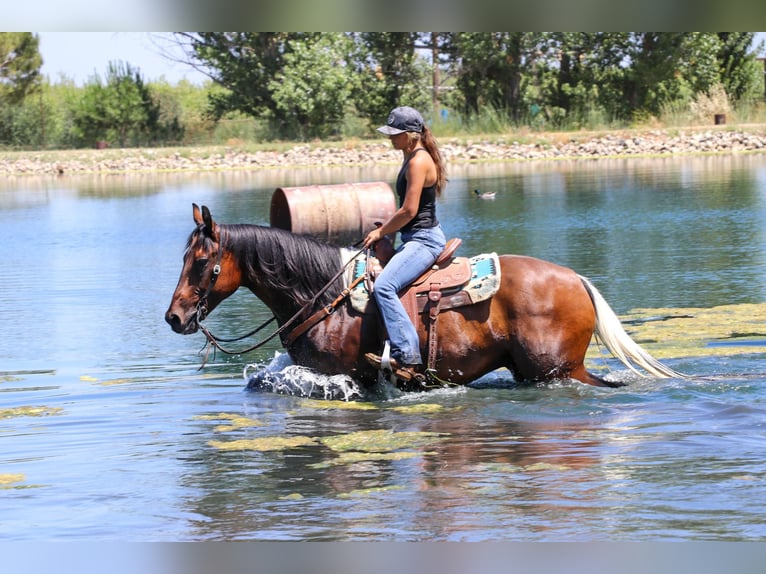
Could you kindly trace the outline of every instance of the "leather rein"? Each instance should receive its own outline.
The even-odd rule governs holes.
[[[221,343],[228,343],[240,341],[254,335],[276,320],[274,315],[249,333],[230,339],[215,336],[203,323],[208,313],[208,298],[221,272],[221,262],[224,250],[224,231],[221,227],[220,232],[218,253],[209,284],[197,303],[197,321],[199,329],[205,336],[207,340],[205,345],[203,361],[200,370],[204,367],[212,347],[226,354],[233,355],[248,353],[259,348],[286,331],[302,316],[312,308],[320,296],[325,293],[336,280],[344,273],[346,269],[366,248],[359,249],[328,282],[325,286],[321,289],[288,320],[266,338],[244,349],[233,351],[222,346]],[[337,307],[350,293],[356,285],[366,278],[366,272],[356,279],[337,296],[332,302],[318,310],[301,323],[294,327],[282,341],[284,345],[288,346],[312,327],[333,313]]]

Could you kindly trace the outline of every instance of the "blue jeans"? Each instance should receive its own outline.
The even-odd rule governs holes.
[[[422,364],[418,335],[415,326],[405,310],[397,294],[410,284],[432,265],[444,248],[446,241],[441,226],[401,233],[401,244],[374,283],[373,294],[383,319],[391,346],[391,356],[401,364]]]

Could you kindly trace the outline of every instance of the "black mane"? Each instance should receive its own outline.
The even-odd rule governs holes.
[[[302,306],[313,299],[341,269],[342,262],[339,248],[319,241],[309,236],[296,234],[276,228],[245,224],[218,225],[223,232],[227,247],[242,264],[244,272],[269,288],[279,290],[291,296],[298,306]],[[317,306],[329,304],[343,290],[343,281],[341,277],[317,299]]]

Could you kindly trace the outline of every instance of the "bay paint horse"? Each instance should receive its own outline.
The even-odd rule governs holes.
[[[439,315],[437,360],[433,366],[437,380],[464,385],[505,366],[519,383],[547,382],[559,379],[574,379],[590,385],[615,387],[623,384],[605,380],[587,371],[583,362],[592,337],[596,333],[609,351],[630,369],[644,376],[633,363],[654,377],[684,377],[656,360],[630,338],[613,311],[590,281],[567,268],[528,256],[500,255],[501,280],[498,292],[486,301],[445,311]],[[247,224],[217,224],[207,208],[193,205],[194,229],[188,239],[181,274],[165,318],[175,332],[182,334],[195,333],[206,316],[240,287],[247,287],[270,309],[279,325],[286,325],[313,300],[313,307],[304,311],[307,316],[332,303],[345,288],[342,274],[344,250],[309,237],[274,228]],[[379,374],[364,358],[366,353],[381,353],[384,337],[378,314],[357,313],[346,299],[298,337],[290,337],[289,330],[280,337],[292,361],[326,375],[346,374],[364,385],[374,384]],[[424,357],[428,338],[428,328],[422,320],[418,327]]]

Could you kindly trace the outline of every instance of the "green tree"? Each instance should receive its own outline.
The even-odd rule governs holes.
[[[207,70],[210,77],[227,91],[216,92],[211,100],[213,116],[218,119],[231,112],[239,112],[268,121],[276,135],[304,137],[332,132],[333,126],[321,126],[318,122],[332,121],[337,125],[353,104],[359,114],[371,123],[377,124],[385,118],[392,107],[405,103],[426,110],[430,100],[430,83],[424,82],[428,69],[427,63],[417,56],[415,46],[418,33],[176,33],[178,44],[185,49],[190,64]]]
[[[43,86],[44,115],[42,119],[40,128],[41,136],[39,144],[46,147],[65,148],[75,147],[77,143],[73,121],[74,120],[72,111],[79,101],[83,88],[76,85],[73,79],[62,76],[57,83],[51,84],[46,80]],[[26,98],[27,102],[35,98]]]
[[[71,116],[72,103],[78,101],[82,88],[76,87],[73,80],[62,77],[58,83],[50,84],[46,79],[41,83],[40,91],[25,98],[16,105],[0,107],[0,143],[17,147],[73,147]]]
[[[627,121],[660,113],[669,106],[680,110],[697,96],[722,83],[734,100],[752,96],[759,81],[750,44],[752,33],[713,33],[709,32],[559,33],[522,32],[468,33],[239,33],[176,33],[180,45],[185,48],[189,64],[206,71],[221,89],[209,92],[214,120],[236,112],[269,122],[273,135],[305,137],[330,134],[349,110],[348,89],[356,112],[372,124],[378,124],[394,105],[409,104],[429,112],[433,86],[428,74],[435,69],[446,74],[439,82],[451,88],[439,95],[441,101],[466,116],[490,114],[502,123],[505,117],[516,123],[525,122],[576,127],[595,121]],[[440,67],[432,67],[432,58],[440,59]],[[349,41],[353,49],[346,57]]]
[[[273,120],[279,122],[278,131],[283,134],[294,135],[301,139],[309,137],[325,137],[338,133],[344,119],[353,88],[353,81],[348,72],[347,62],[350,54],[351,41],[344,33],[325,34],[318,38],[294,38],[288,42],[289,48],[284,56],[283,65],[268,85],[274,105]]]
[[[755,35],[753,32],[719,32],[717,35],[719,39],[719,46],[717,57],[720,79],[729,97],[735,101],[748,100],[763,93],[757,88],[760,84],[759,77],[763,75],[763,65],[756,60],[757,50],[753,50],[752,46]]]
[[[210,81],[201,86],[195,85],[185,80],[175,85],[171,90],[173,98],[177,100],[180,107],[180,123],[184,131],[184,142],[192,142],[203,141],[215,129],[215,122],[207,112],[210,99],[210,93],[215,90],[222,91],[221,87]]]
[[[159,107],[152,99],[139,71],[128,64],[120,62],[111,62],[108,67],[106,82],[103,83],[98,75],[94,76],[85,87],[80,101],[74,111],[74,126],[82,143],[92,145],[99,141],[103,141],[123,147],[129,143],[135,145],[148,142],[157,132],[160,113]]]
[[[715,82],[715,67],[711,67],[710,54],[705,53],[705,49],[698,46],[700,40],[709,45],[711,35],[701,34],[696,38],[687,33],[644,32],[631,34],[631,42],[626,54],[630,64],[627,71],[625,85],[626,101],[632,113],[640,112],[651,114],[659,114],[663,106],[676,102],[688,101],[697,90],[707,88]],[[693,68],[695,74],[689,74]]]
[[[26,32],[14,32],[10,33],[2,32],[0,36],[0,104],[11,105],[19,103],[30,93],[39,87],[42,58],[39,52],[39,39],[37,35]]]
[[[257,118],[269,112],[275,117],[281,118],[282,112],[278,110],[272,95],[272,82],[285,65],[284,58],[291,51],[290,41],[300,39],[309,40],[318,38],[322,35],[317,33],[267,32],[212,32],[208,33],[176,33],[178,44],[185,49],[191,65],[204,68],[214,82],[225,88],[226,92],[214,92],[211,102],[212,112],[217,119],[229,112],[238,111]]]
[[[417,56],[416,49],[420,34],[416,33],[365,32],[354,36],[356,50],[352,64],[358,79],[355,85],[354,101],[357,111],[372,125],[380,125],[387,117],[392,108],[402,105],[408,105],[427,113],[431,106],[430,83],[427,78],[428,65]]]
[[[0,36],[0,142],[9,145],[20,146],[39,141],[42,100],[37,98],[33,107],[29,101],[25,106],[25,100],[29,95],[39,93],[40,81],[40,68],[43,62],[39,52],[39,38],[32,33],[20,32],[8,33],[2,32]]]
[[[620,113],[624,98],[622,87],[625,71],[621,64],[625,57],[628,38],[627,33],[601,33],[566,32],[545,34],[540,45],[546,64],[540,67],[540,73],[546,73],[554,79],[546,90],[541,93],[541,105],[549,105],[564,110],[566,119],[575,125],[582,125],[592,113],[597,113],[612,118]]]
[[[468,114],[478,112],[481,107],[488,107],[504,111],[517,121],[525,111],[524,95],[525,83],[529,81],[534,68],[539,49],[540,34],[524,32],[496,32],[492,33],[471,32],[452,34],[450,46],[456,68],[456,86],[461,92],[465,107],[463,111]]]
[[[152,108],[156,108],[156,122],[147,122],[146,131],[150,141],[166,143],[179,143],[184,139],[185,129],[183,123],[183,112],[182,103],[176,92],[183,88],[175,89],[166,80],[147,84],[147,88]]]

